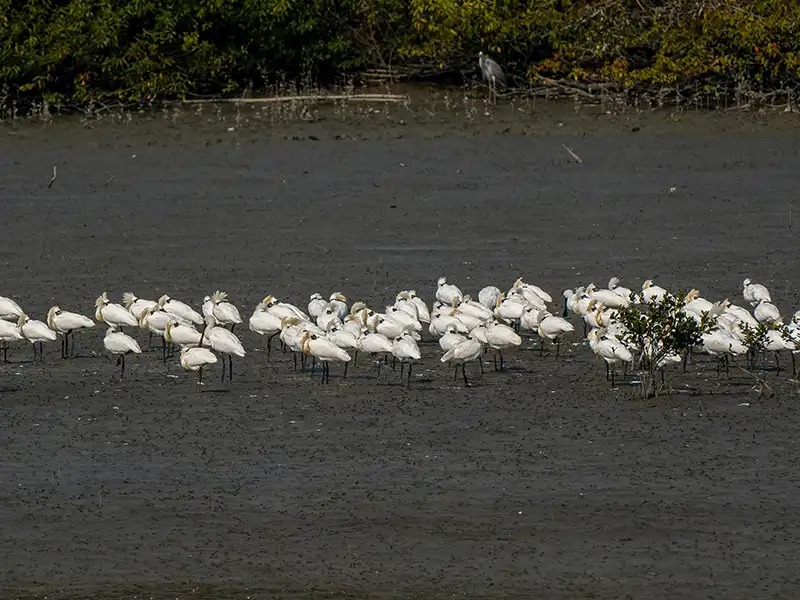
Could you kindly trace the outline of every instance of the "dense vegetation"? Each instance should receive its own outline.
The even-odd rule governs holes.
[[[497,58],[520,86],[556,80],[585,84],[603,82],[620,91],[663,87],[712,94],[787,91],[800,81],[800,3],[783,0],[330,0],[0,0],[0,83],[3,103],[45,100],[50,103],[80,104],[95,100],[137,101],[192,94],[240,93],[249,88],[258,89],[278,77],[304,77],[325,83],[342,74],[391,65],[433,74],[476,69],[476,52],[486,50]]]

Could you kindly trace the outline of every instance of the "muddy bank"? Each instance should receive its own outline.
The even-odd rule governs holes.
[[[241,331],[249,356],[235,363],[234,383],[210,382],[201,392],[175,362],[165,367],[154,352],[129,361],[128,378],[122,384],[102,350],[102,328],[78,338],[79,359],[61,362],[56,344],[46,348],[44,367],[30,365],[30,347],[12,348],[12,365],[0,366],[0,445],[5,451],[0,467],[0,586],[12,597],[405,597],[692,598],[721,597],[776,598],[794,595],[798,501],[792,485],[798,474],[793,384],[781,375],[773,398],[757,398],[745,374],[718,381],[711,362],[700,359],[674,385],[684,393],[642,404],[628,385],[612,392],[586,346],[568,344],[565,358],[540,357],[532,340],[509,358],[508,373],[488,372],[465,389],[438,362],[436,344],[423,345],[424,362],[408,390],[398,385],[398,371],[376,383],[374,368],[364,364],[345,380],[335,366],[327,388],[294,370],[288,353],[267,364],[263,338]],[[106,122],[87,128],[76,122],[4,130],[0,142],[2,295],[14,295],[33,317],[42,318],[52,304],[89,314],[99,293],[173,296],[197,304],[211,290],[226,289],[245,315],[268,293],[304,305],[310,293],[338,291],[383,307],[400,289],[414,288],[429,301],[441,274],[471,292],[491,282],[506,288],[521,274],[558,297],[564,288],[619,276],[632,287],[647,277],[674,288],[699,287],[707,298],[739,297],[744,276],[772,287],[777,305],[787,314],[799,308],[794,200],[798,155],[791,114],[782,121],[690,115],[589,115],[519,118],[511,113],[455,128],[453,121],[335,122],[332,116],[302,125],[237,123],[205,114],[182,120],[160,116],[129,124]],[[582,157],[577,165],[562,144]],[[48,189],[54,163],[59,177]]]

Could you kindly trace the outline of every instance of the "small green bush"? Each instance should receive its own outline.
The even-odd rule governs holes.
[[[476,69],[476,54],[481,49],[494,55],[518,83],[536,82],[541,77],[616,84],[620,90],[668,88],[718,94],[747,91],[768,92],[793,88],[800,79],[800,3],[773,0],[357,0],[0,0],[0,85],[5,103],[45,100],[51,103],[82,104],[97,100],[139,101],[192,94],[240,93],[251,86],[257,89],[280,77],[310,77],[324,83],[344,73],[388,65],[449,71],[466,67]]]

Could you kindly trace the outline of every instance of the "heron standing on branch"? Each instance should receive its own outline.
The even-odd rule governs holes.
[[[478,56],[479,60],[479,64],[483,78],[488,84],[490,101],[495,105],[497,100],[496,87],[498,83],[503,87],[506,87],[506,78],[501,68],[496,61],[486,55],[481,51]]]

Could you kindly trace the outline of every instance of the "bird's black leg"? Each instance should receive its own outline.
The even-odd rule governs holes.
[[[349,364],[349,362],[346,362],[344,371],[343,378],[345,378],[347,377],[347,373]]]
[[[453,382],[455,383],[457,379],[458,371],[458,365],[455,365],[454,373],[454,377]]]
[[[780,376],[780,370],[779,353],[777,352],[775,352],[776,368],[776,375]]]
[[[123,353],[121,356],[120,354],[121,362],[121,373],[120,380],[124,380],[125,364],[125,356]]]
[[[612,388],[616,387],[615,386],[615,367],[612,367],[611,370],[611,380]]]
[[[411,378],[412,370],[413,363],[409,363],[408,372],[407,388],[408,387],[410,387]]]
[[[498,370],[497,365],[497,355],[495,350],[493,348],[492,351],[493,358],[494,364],[494,368],[496,372]]]
[[[540,357],[543,356],[544,344],[544,338],[540,338]]]
[[[607,381],[609,380],[610,376],[610,368],[608,363],[604,361],[605,362],[606,370],[606,375]]]
[[[481,374],[485,374],[482,358],[481,358],[479,354],[478,359],[478,361],[480,366]]]
[[[504,369],[504,360],[502,352],[502,350],[498,349],[498,351],[500,358],[500,371],[503,371]]]
[[[267,349],[268,351],[267,358],[267,362],[269,362],[271,353],[271,345],[273,338],[277,336],[281,332],[278,332],[268,337]],[[295,360],[296,362],[296,357]]]
[[[557,338],[556,343],[556,349],[557,347],[556,355],[556,359],[560,358],[559,357],[560,351],[560,338]]]
[[[224,356],[223,354],[222,369],[222,374],[221,381],[224,381],[226,369],[226,359],[225,361]]]
[[[466,385],[468,385],[468,381],[465,370],[465,365],[463,362],[461,366],[464,383]]]
[[[229,381],[232,381],[232,355],[228,355],[229,367]]]
[[[354,364],[354,368],[357,367],[358,350],[355,350],[353,359]]]
[[[404,377],[404,372],[405,366],[403,362],[401,362],[401,382],[403,381]]]

